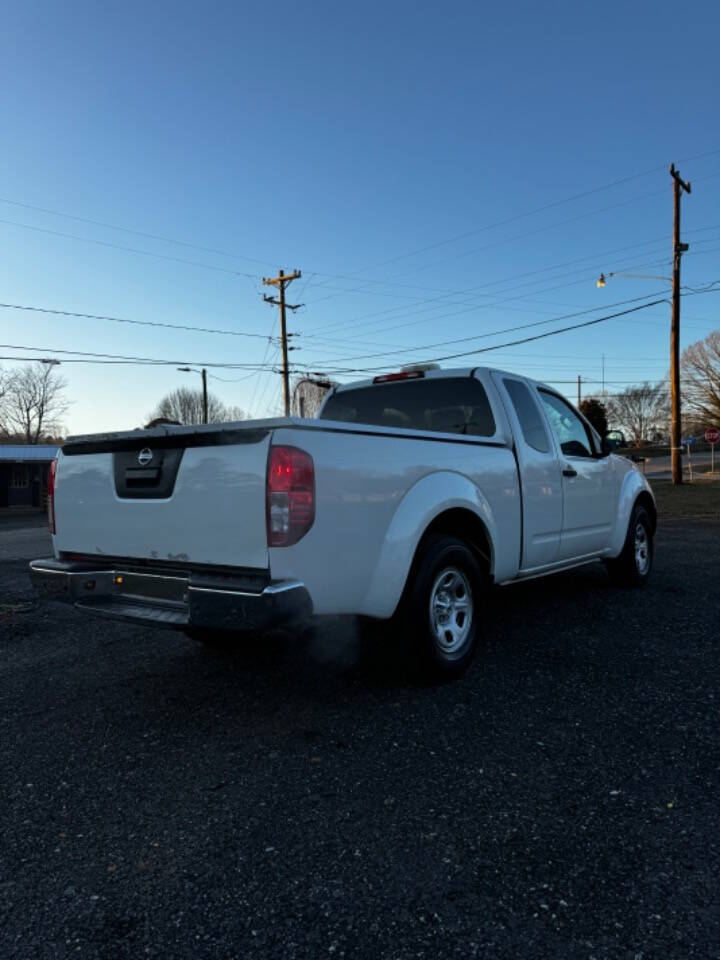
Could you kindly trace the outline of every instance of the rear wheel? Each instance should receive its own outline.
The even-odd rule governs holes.
[[[434,535],[427,538],[420,548],[401,606],[395,619],[403,631],[413,664],[418,666],[422,676],[431,682],[445,682],[459,676],[468,668],[483,632],[487,591],[487,577],[471,549],[461,540],[445,535]]]
[[[652,569],[654,554],[653,526],[647,511],[644,507],[637,505],[633,509],[623,550],[617,558],[606,561],[606,566],[613,582],[619,586],[630,587],[642,587],[647,583]]]

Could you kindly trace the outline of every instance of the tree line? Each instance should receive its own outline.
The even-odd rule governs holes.
[[[611,430],[620,430],[630,444],[669,443],[670,398],[667,379],[653,383],[645,381],[608,396],[587,398],[579,405],[583,413],[601,435]],[[703,340],[698,341],[687,348],[681,356],[681,376],[683,436],[702,435],[707,427],[720,425],[720,331],[713,331]]]

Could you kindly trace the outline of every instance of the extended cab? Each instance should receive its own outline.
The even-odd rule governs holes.
[[[498,369],[479,368],[459,370],[410,370],[332,389],[317,420],[283,418],[196,427],[164,426],[152,430],[70,437],[53,469],[49,508],[55,558],[33,561],[30,575],[39,590],[89,613],[180,629],[207,641],[221,632],[260,631],[296,615],[351,614],[389,621],[411,640],[412,655],[435,679],[455,675],[467,666],[480,635],[489,584],[506,585],[601,559],[618,583],[641,586],[651,573],[656,514],[652,491],[628,459],[613,455],[587,421],[553,388]]]

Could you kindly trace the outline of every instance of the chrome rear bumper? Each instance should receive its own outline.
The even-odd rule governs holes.
[[[43,597],[69,603],[82,610],[101,616],[178,629],[201,628],[240,631],[257,631],[269,628],[291,618],[312,614],[312,603],[305,585],[298,581],[284,581],[259,584],[257,592],[239,587],[225,574],[215,577],[181,570],[161,573],[134,569],[115,568],[51,559],[30,562],[30,576],[34,587]]]

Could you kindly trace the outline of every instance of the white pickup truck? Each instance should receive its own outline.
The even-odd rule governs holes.
[[[477,368],[460,370],[414,369],[332,389],[317,419],[282,418],[196,427],[162,426],[150,430],[71,437],[60,452],[48,496],[55,557],[32,562],[31,577],[39,590],[89,613],[181,629],[206,642],[241,631],[260,631],[296,615],[350,614],[389,621],[410,643],[411,657],[434,679],[456,676],[468,665],[480,635],[490,584],[507,585],[601,559],[618,584],[640,586],[647,582],[653,559],[656,507],[650,487],[629,460],[613,454],[587,421],[553,388],[498,369]]]

